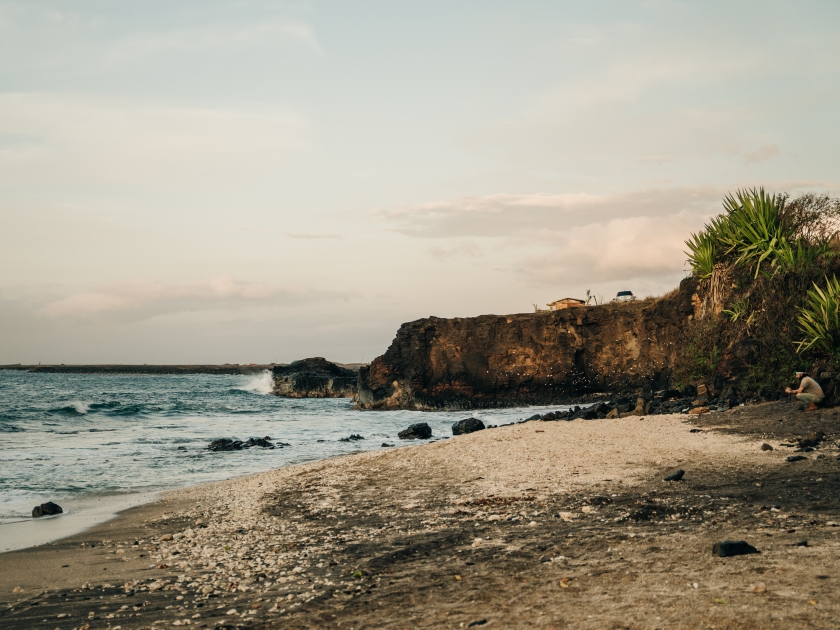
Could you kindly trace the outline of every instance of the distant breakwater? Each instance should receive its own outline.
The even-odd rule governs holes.
[[[157,375],[168,374],[211,374],[226,375],[255,374],[267,370],[271,370],[278,364],[246,364],[198,365],[139,365],[117,364],[79,365],[49,364],[26,365],[20,364],[0,365],[0,370],[13,370],[40,373],[97,374],[153,374]]]

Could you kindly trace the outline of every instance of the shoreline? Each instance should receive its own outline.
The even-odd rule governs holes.
[[[525,423],[482,431],[420,446],[347,455],[164,493],[158,501],[127,511],[81,535],[41,547],[0,555],[0,624],[22,629],[49,617],[58,629],[119,623],[124,630],[160,623],[216,627],[461,627],[484,619],[488,625],[600,628],[687,627],[760,628],[783,624],[798,627],[830,627],[840,612],[836,567],[840,565],[840,512],[835,499],[840,481],[834,437],[796,463],[786,462],[791,450],[778,446],[816,427],[835,436],[840,428],[838,412],[796,413],[794,405],[769,403],[718,414],[635,417],[611,420]],[[762,553],[734,558],[714,558],[710,553],[713,542],[745,539]],[[663,477],[677,467],[687,471],[681,483],[662,482]]]

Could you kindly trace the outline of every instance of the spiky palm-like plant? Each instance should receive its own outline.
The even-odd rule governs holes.
[[[799,308],[798,320],[800,331],[804,337],[797,345],[797,352],[815,348],[833,355],[840,351],[840,281],[834,276],[830,280],[826,277],[826,286],[824,290],[815,283],[812,289],[808,291],[805,306]]]

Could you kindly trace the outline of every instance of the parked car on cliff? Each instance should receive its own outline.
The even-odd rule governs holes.
[[[612,301],[615,302],[630,302],[636,300],[636,296],[631,291],[627,290],[628,291],[619,291],[616,296]]]

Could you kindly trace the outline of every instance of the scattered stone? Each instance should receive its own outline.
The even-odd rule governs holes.
[[[803,540],[798,542],[793,546],[802,547],[806,547],[808,546],[808,542],[807,540]]]
[[[689,410],[688,414],[691,415],[698,415],[711,412],[709,408],[704,406],[700,406],[702,407],[697,407]]]
[[[685,471],[680,469],[670,475],[667,476],[663,479],[666,481],[679,481],[684,477]]]
[[[207,446],[208,450],[216,452],[223,451],[232,451],[241,450],[245,447],[242,441],[226,438],[222,438],[213,441]]]
[[[12,592],[15,594],[19,594],[24,592],[24,591],[21,587],[17,586],[19,587],[15,587]]]
[[[694,429],[690,429],[690,433],[696,433],[705,432],[701,429],[697,428],[692,428]]]
[[[393,447],[393,445],[392,444],[384,443],[384,441],[381,445],[381,447],[385,448],[389,447]]]
[[[181,446],[177,447],[177,450],[180,451],[186,452],[187,450],[187,448],[183,446]]]
[[[406,429],[398,433],[398,437],[401,439],[429,439],[432,435],[432,431],[430,426],[425,422],[423,423],[416,423],[411,425]]]
[[[275,444],[269,441],[271,439],[267,436],[263,438],[251,438],[245,442],[233,439],[223,438],[212,441],[208,446],[208,450],[216,452],[225,451],[236,451],[246,449],[254,446],[258,446],[264,448],[275,448]],[[279,443],[280,446],[288,446],[288,444]]]
[[[804,456],[800,455],[787,456],[786,461],[791,462],[795,462],[805,460],[809,459],[808,458]]]
[[[467,627],[471,627],[483,625],[487,623],[487,619],[483,619],[475,621],[474,621],[470,623]]]
[[[267,436],[263,438],[250,438],[244,445],[245,449],[246,448],[254,446],[258,446],[264,448],[275,448],[275,445],[269,441],[271,439]]]
[[[726,557],[751,554],[760,553],[756,548],[744,541],[724,541],[713,544],[712,554],[721,557]]]
[[[772,446],[766,443],[763,443],[760,448],[761,448],[762,451],[772,451],[774,450]]]
[[[486,428],[484,424],[480,419],[474,418],[466,418],[468,419],[460,420],[452,425],[452,429],[453,435],[459,435],[466,434],[482,430]]]
[[[51,501],[35,507],[32,511],[32,517],[37,518],[45,516],[49,516],[63,513],[63,509],[58,505]]]
[[[798,446],[801,448],[810,448],[817,447],[821,441],[823,441],[826,436],[822,431],[817,431],[811,433],[803,439],[798,440]]]
[[[546,556],[541,556],[539,560],[541,564],[542,563],[547,563],[552,561],[550,557]]]
[[[358,434],[352,434],[348,437],[339,439],[340,442],[349,442],[362,440],[366,439],[364,437]]]
[[[765,583],[761,582],[751,586],[751,591],[754,593],[758,594],[762,594],[766,592],[766,587]]]
[[[172,541],[173,539],[173,535],[171,534],[165,534],[161,536],[160,535],[159,541],[163,542],[168,541]]]

